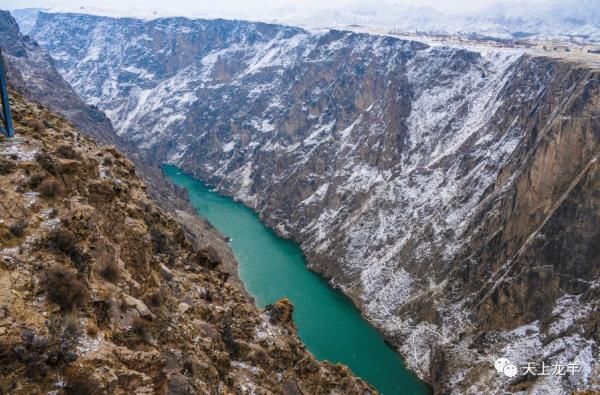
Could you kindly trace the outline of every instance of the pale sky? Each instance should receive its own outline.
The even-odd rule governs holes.
[[[117,9],[123,10],[132,9],[148,9],[165,10],[185,16],[188,10],[203,11],[212,14],[218,13],[231,14],[233,9],[238,13],[242,13],[246,10],[253,15],[265,9],[271,15],[276,8],[293,8],[300,11],[307,10],[315,11],[325,9],[338,9],[359,3],[367,4],[373,2],[373,0],[248,0],[244,1],[236,0],[44,0],[0,0],[0,9],[10,9],[34,7],[49,8],[54,7],[76,9],[82,6],[87,7]],[[499,0],[380,0],[375,1],[382,3],[421,6],[432,6],[444,12],[453,12],[476,11],[494,4]],[[538,2],[543,0],[532,0]]]

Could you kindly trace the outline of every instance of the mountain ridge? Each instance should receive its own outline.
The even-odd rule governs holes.
[[[577,41],[581,43],[598,43],[600,39],[600,4],[595,0],[576,1],[572,0],[567,2],[557,0],[541,2],[499,2],[477,11],[468,11],[443,12],[431,6],[415,6],[389,2],[354,2],[343,8],[330,9],[325,6],[319,6],[314,9],[298,7],[281,7],[270,10],[246,8],[238,11],[223,9],[217,6],[213,9],[188,9],[185,14],[195,18],[215,19],[221,17],[228,19],[251,20],[304,27],[308,29],[363,27],[374,29],[386,29],[408,33],[415,32],[463,36],[476,35],[498,39],[521,40],[561,40],[567,42]],[[61,13],[84,13],[114,17],[133,17],[148,19],[177,16],[177,12],[173,11],[141,9],[105,9],[92,7],[81,9],[38,9],[42,11]],[[28,33],[34,24],[36,9],[15,10],[17,19],[22,21],[23,27]]]

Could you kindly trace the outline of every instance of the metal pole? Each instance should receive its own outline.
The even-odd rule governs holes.
[[[8,88],[5,74],[5,70],[6,70],[1,48],[0,49],[0,96],[2,104],[2,113],[1,115],[3,126],[4,127],[0,126],[0,131],[4,134],[9,138],[14,136],[14,131],[13,127],[8,94]]]

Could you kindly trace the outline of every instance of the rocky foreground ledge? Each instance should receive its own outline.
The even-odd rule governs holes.
[[[218,245],[195,248],[181,227],[148,197],[144,183],[138,178],[133,163],[111,146],[101,146],[78,132],[70,123],[13,93],[13,110],[18,137],[13,140],[0,140],[0,393],[27,394],[51,392],[85,394],[207,393],[362,394],[376,392],[343,366],[317,361],[298,339],[292,319],[293,306],[284,299],[261,313],[222,267]]]

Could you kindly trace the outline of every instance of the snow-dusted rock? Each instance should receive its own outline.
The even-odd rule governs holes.
[[[518,387],[541,393],[551,386],[565,391],[592,386],[596,376],[598,303],[598,183],[600,75],[586,66],[499,50],[483,53],[421,44],[388,37],[331,30],[313,33],[297,28],[249,22],[174,18],[147,21],[64,14],[40,14],[32,34],[50,53],[64,76],[86,100],[105,111],[122,137],[139,145],[155,161],[174,163],[248,204],[281,234],[299,241],[312,267],[342,289],[406,356],[410,366],[432,382],[437,391],[482,392],[515,390],[518,378],[498,380],[492,361],[506,354],[525,365],[525,358],[552,361],[580,358],[586,373],[576,377],[535,377]],[[562,308],[577,298],[584,308],[575,316]]]

